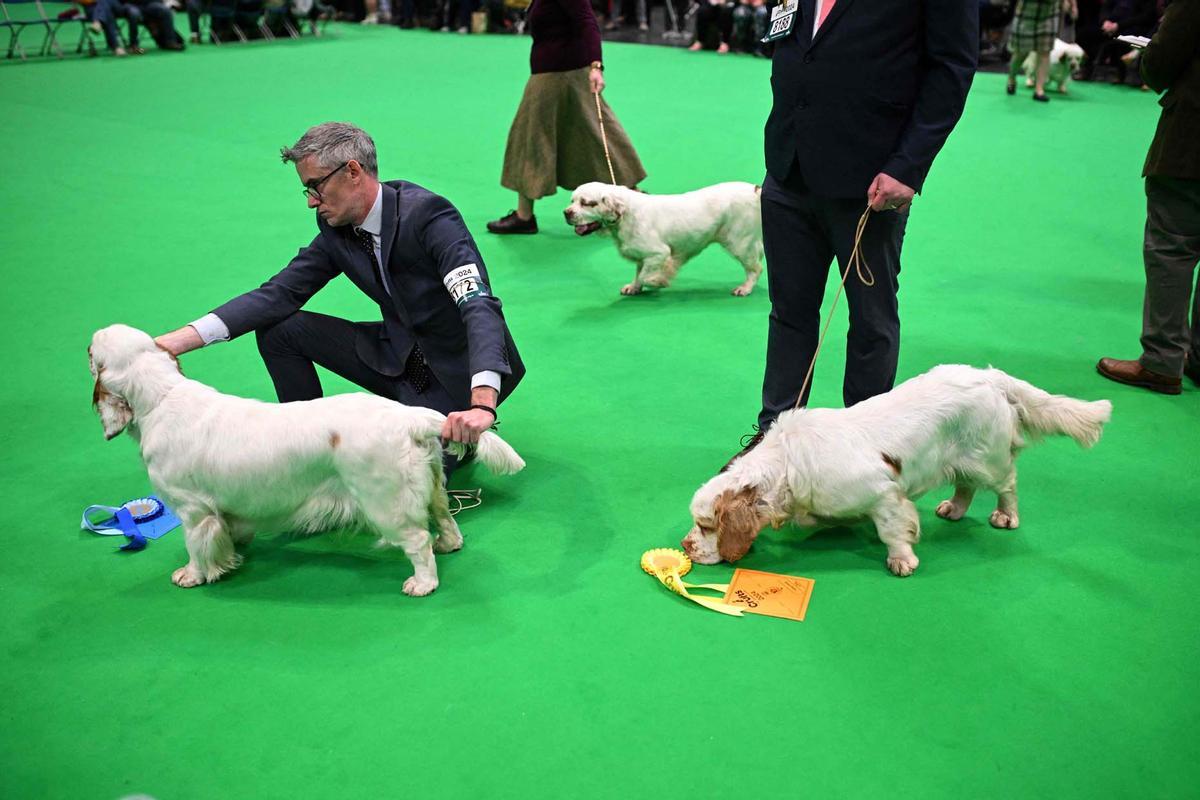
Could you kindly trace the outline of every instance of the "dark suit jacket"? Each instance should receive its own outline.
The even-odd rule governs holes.
[[[920,191],[932,163],[961,114],[978,59],[978,0],[838,0],[813,39],[814,0],[800,0],[800,12],[791,36],[776,43],[771,80],[774,103],[765,128],[766,165],[771,175],[783,181],[795,158],[805,183],[817,195],[840,198],[864,198],[871,182],[880,171]]]
[[[487,369],[501,374],[501,400],[508,395],[524,375],[524,367],[504,320],[499,299],[492,294],[484,262],[458,211],[445,199],[407,181],[383,182],[381,246],[392,294],[387,293],[376,276],[369,255],[354,236],[351,226],[330,227],[317,216],[319,235],[280,272],[258,288],[240,296],[213,310],[230,330],[231,338],[277,323],[301,308],[314,294],[339,274],[344,274],[379,305],[383,321],[363,328],[355,345],[360,358],[373,369],[390,376],[401,375],[414,342],[419,342],[432,371],[449,393],[465,407],[469,401],[471,376]],[[480,280],[457,288],[472,290],[456,302],[442,279],[467,265],[475,265]]]
[[[1167,91],[1159,101],[1163,109],[1142,174],[1187,179],[1200,179],[1200,0],[1174,0],[1166,9],[1161,25],[1142,55],[1141,70],[1144,82],[1157,91]]]

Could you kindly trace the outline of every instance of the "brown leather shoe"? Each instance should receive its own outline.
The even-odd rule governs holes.
[[[1103,376],[1116,382],[1148,389],[1155,392],[1172,395],[1181,394],[1181,379],[1148,370],[1137,360],[1122,360],[1103,357],[1097,364],[1097,371]]]
[[[737,459],[741,457],[756,447],[763,439],[765,435],[765,431],[756,426],[753,426],[754,433],[743,436],[741,441],[742,449],[729,460],[719,471],[721,473],[727,471]]]
[[[538,229],[535,215],[527,220],[521,219],[515,210],[502,218],[487,223],[488,231],[499,234],[536,234]]]

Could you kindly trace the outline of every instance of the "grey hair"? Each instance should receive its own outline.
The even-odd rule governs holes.
[[[332,169],[347,161],[356,160],[367,173],[374,177],[378,176],[376,148],[372,138],[363,130],[349,123],[327,122],[309,128],[292,147],[282,147],[280,153],[284,163],[300,161],[313,155],[324,168]]]

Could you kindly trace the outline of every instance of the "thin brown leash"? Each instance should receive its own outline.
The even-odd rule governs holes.
[[[611,160],[600,100],[600,95],[597,91],[594,95],[600,127],[600,129],[605,156],[609,171],[612,185],[616,185],[615,175]]]
[[[842,275],[836,295],[823,328],[794,408],[799,408],[811,381],[816,361],[821,349],[848,276],[853,268],[863,285],[869,287],[874,286],[875,280],[861,249],[861,241],[867,222],[872,211],[869,204],[858,221],[851,255],[845,271]]]

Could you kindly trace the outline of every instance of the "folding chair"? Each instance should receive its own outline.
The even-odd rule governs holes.
[[[0,0],[0,13],[2,17],[0,21],[0,28],[8,29],[10,38],[6,58],[11,59],[16,52],[23,61],[27,60],[25,49],[19,42],[21,33],[28,27],[43,27],[49,32],[49,24],[34,0]],[[9,8],[16,6],[11,10],[17,14],[17,18],[13,18]],[[46,44],[43,40],[43,49]]]
[[[85,44],[89,49],[90,55],[95,55],[95,47],[90,37],[94,34],[86,15],[73,0],[34,0],[38,10],[47,23],[48,32],[42,48],[41,55],[48,55],[51,49],[62,59],[63,51],[58,41],[58,34],[64,25],[79,23],[81,27],[81,35],[74,52],[81,53]]]

